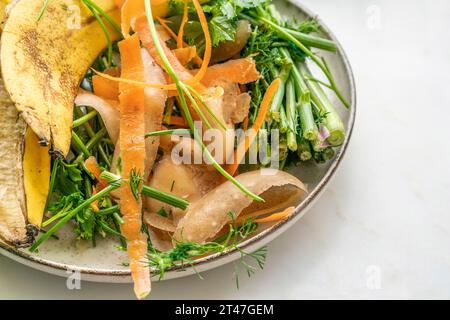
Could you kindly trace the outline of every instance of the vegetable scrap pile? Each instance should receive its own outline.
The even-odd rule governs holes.
[[[156,272],[162,277],[171,268],[191,265],[205,255],[236,250],[241,254],[240,264],[250,275],[265,263],[266,247],[251,253],[240,250],[239,243],[251,237],[263,227],[288,219],[295,207],[308,193],[302,181],[279,169],[271,176],[262,175],[261,170],[270,166],[271,155],[277,155],[281,170],[310,160],[320,164],[333,158],[335,150],[345,139],[345,127],[328,95],[331,91],[345,108],[350,105],[338,88],[326,60],[319,55],[322,50],[333,52],[337,50],[335,43],[321,36],[320,27],[316,20],[297,21],[286,19],[269,0],[121,0],[111,1],[80,0],[86,21],[93,21],[73,33],[74,41],[81,41],[89,50],[76,52],[65,67],[71,75],[64,86],[50,85],[47,91],[38,86],[41,71],[26,52],[29,48],[21,47],[31,82],[13,76],[18,72],[13,65],[4,66],[17,35],[2,36],[2,68],[6,68],[5,86],[12,100],[41,143],[52,146],[53,157],[48,168],[48,191],[43,198],[45,217],[33,225],[41,232],[29,249],[34,252],[49,238],[56,238],[61,227],[70,223],[78,240],[91,242],[94,247],[103,237],[115,238],[120,244],[119,249],[127,251],[137,298],[145,298],[151,291],[150,272]],[[33,27],[41,42],[56,41],[48,31],[54,20],[62,15],[61,9],[66,0],[23,0],[12,9],[4,31],[24,29],[23,15],[35,15],[38,25]],[[70,55],[72,38],[65,43],[55,42],[55,50],[40,60],[40,66],[59,77],[60,63],[51,57]],[[194,158],[199,151],[205,160],[202,164],[177,164],[171,154],[183,144],[188,144]],[[202,129],[215,129],[224,146],[222,152],[211,152],[210,142],[203,137],[195,121],[200,121]],[[251,146],[262,148],[266,156],[251,166],[240,163]],[[19,94],[17,88],[25,87],[48,100],[45,104]],[[235,141],[234,132],[238,129],[254,129],[242,141]],[[278,144],[271,144],[273,131],[281,138]],[[248,259],[253,259],[256,265],[249,264]],[[187,139],[170,139],[177,136]]]

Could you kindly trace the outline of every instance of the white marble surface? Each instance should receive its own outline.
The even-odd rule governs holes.
[[[450,2],[443,0],[425,1],[385,0],[302,0],[308,7],[319,14],[338,36],[347,52],[355,72],[359,101],[356,127],[350,149],[337,175],[321,199],[301,221],[269,245],[268,263],[264,272],[258,272],[252,279],[242,278],[239,292],[231,278],[233,269],[231,264],[206,273],[203,281],[194,276],[155,284],[151,298],[200,299],[229,299],[268,298],[279,299],[342,298],[450,298],[450,145],[449,140],[450,90],[446,88],[450,82]],[[81,290],[67,291],[64,279],[35,271],[0,256],[0,298],[57,299],[133,298],[131,287],[127,285],[117,285],[82,283]]]

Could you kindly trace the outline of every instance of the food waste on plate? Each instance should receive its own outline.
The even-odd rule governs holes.
[[[319,23],[313,19],[298,21],[284,17],[269,0],[20,0],[0,2],[2,24],[0,106],[3,117],[0,127],[1,162],[0,167],[0,238],[12,246],[37,252],[42,243],[58,236],[58,229],[69,224],[77,241],[88,241],[95,247],[98,241],[116,241],[118,250],[127,251],[136,297],[145,298],[151,291],[151,273],[164,277],[166,271],[177,265],[190,266],[195,260],[208,255],[238,250],[242,256],[254,260],[256,267],[244,262],[243,266],[249,274],[265,264],[266,247],[250,253],[240,250],[239,243],[257,234],[262,226],[283,222],[308,193],[306,186],[286,170],[312,161],[318,165],[331,160],[346,136],[345,127],[336,109],[350,107],[348,102],[337,86],[329,65],[320,53],[337,51],[336,43],[323,37]],[[69,3],[78,4],[78,26],[70,30],[67,9]],[[330,94],[336,96],[338,103],[331,103]]]

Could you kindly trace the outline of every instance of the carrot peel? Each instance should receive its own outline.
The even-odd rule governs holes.
[[[290,216],[294,210],[296,208],[292,207],[289,207],[283,211],[276,213],[273,214],[267,217],[259,219],[256,219],[255,222],[260,223],[276,221],[283,220]]]
[[[263,124],[265,119],[271,102],[280,84],[280,81],[277,77],[270,85],[266,91],[261,104],[258,115],[247,136],[242,140],[238,146],[234,155],[234,160],[232,164],[226,166],[226,170],[230,175],[234,175],[236,172],[239,165],[249,148],[251,144],[255,139],[258,132],[261,128]]]
[[[120,105],[120,135],[119,140],[122,159],[122,176],[125,181],[129,180],[132,172],[144,172],[145,146],[144,136],[145,132],[144,118],[145,110],[144,88],[121,82],[119,87],[120,93],[119,97]],[[121,202],[121,211],[124,222],[121,226],[122,232],[126,239],[132,277],[134,282],[134,290],[136,295],[140,300],[150,294],[151,287],[149,266],[145,263],[147,251],[147,237],[141,232],[142,222],[142,202],[140,198],[136,199],[129,183],[125,183],[119,190]],[[118,43],[122,61],[122,76],[133,80],[142,81],[144,77],[144,70],[138,34],[135,34]]]

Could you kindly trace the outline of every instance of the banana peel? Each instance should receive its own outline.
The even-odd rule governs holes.
[[[33,240],[33,234],[27,226],[26,205],[26,201],[23,181],[24,180],[22,156],[24,145],[24,137],[26,129],[26,123],[19,115],[3,86],[3,83],[0,78],[0,113],[2,116],[2,121],[0,121],[0,238],[5,241],[18,247],[30,245]]]
[[[73,120],[73,105],[81,80],[94,61],[107,45],[107,40],[100,25],[85,8],[80,0],[50,0],[45,13],[38,22],[37,19],[45,0],[20,0],[11,10],[3,30],[1,41],[1,66],[5,87],[19,112],[27,123],[37,135],[41,145],[52,145],[52,151],[64,158],[70,150],[71,134]],[[101,0],[96,2],[106,10],[110,10],[115,7],[114,1]],[[120,35],[110,28],[109,32],[113,41],[118,39]],[[120,14],[118,10],[108,12],[118,22]]]
[[[41,226],[49,190],[51,158],[49,152],[49,147],[41,147],[37,136],[26,124],[15,107],[4,87],[0,77],[0,113],[2,117],[0,124],[0,239],[18,247],[25,247],[31,245],[37,232]]]
[[[49,154],[49,147],[43,147],[39,145],[39,139],[35,133],[28,127],[25,136],[25,143],[23,157],[24,190],[26,197],[26,208],[28,223],[40,229],[42,221],[49,191],[51,164],[51,158]]]

